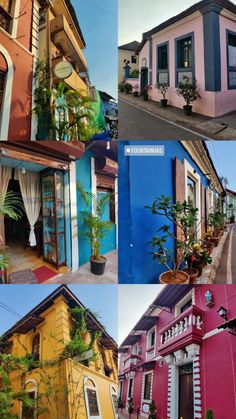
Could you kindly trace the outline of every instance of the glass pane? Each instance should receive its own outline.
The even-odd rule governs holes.
[[[163,45],[163,46],[158,47],[158,69],[163,70],[168,69],[168,60],[167,45]]]
[[[116,395],[112,394],[113,405],[114,407],[115,414],[118,414],[118,399]]]
[[[168,84],[168,72],[162,72],[158,73],[158,82],[162,84]]]
[[[6,73],[0,70],[0,113],[1,111],[3,98],[5,83],[5,77]]]
[[[188,82],[190,82],[191,84],[192,80],[192,72],[188,71],[190,72],[183,71],[179,71],[178,74],[178,84],[184,81],[185,81],[187,80],[183,78],[188,78]]]
[[[187,196],[188,204],[196,208],[196,182],[192,179],[188,177],[187,180]]]
[[[63,173],[59,172],[57,172],[56,177],[56,200],[59,201],[63,201]]]
[[[89,406],[89,410],[90,416],[95,416],[99,415],[99,411],[98,407],[97,396],[96,391],[91,389],[87,389],[88,402]]]
[[[236,71],[230,71],[229,74],[229,86],[231,87],[236,86]]]
[[[178,41],[177,45],[178,63],[178,68],[188,68],[192,67],[192,41],[191,37],[189,37]]]
[[[151,374],[147,374],[145,377],[144,394],[144,399],[146,400],[150,400],[151,394]]]
[[[65,239],[64,234],[58,234],[58,250],[59,264],[61,264],[65,263]]]

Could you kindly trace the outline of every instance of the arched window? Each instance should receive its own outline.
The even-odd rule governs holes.
[[[144,58],[142,60],[142,67],[147,67],[147,60],[148,59]]]
[[[27,394],[30,399],[35,401],[33,406],[28,406],[28,405],[21,402],[21,419],[36,419],[37,417],[37,401],[38,385],[36,380],[32,379],[28,379],[25,383],[24,386],[24,390]]]
[[[34,336],[32,343],[32,353],[37,361],[38,360],[40,359],[40,335],[38,334]]]
[[[86,407],[87,415],[87,419],[102,419],[102,415],[101,413],[97,390],[95,382],[90,378],[85,376],[84,381],[84,391]]]
[[[4,90],[5,92],[6,77],[8,69],[7,63],[2,53],[0,53],[0,115],[1,113],[3,104]]]
[[[110,388],[110,392],[112,404],[115,418],[118,418],[118,399],[117,392],[114,386],[111,385]]]

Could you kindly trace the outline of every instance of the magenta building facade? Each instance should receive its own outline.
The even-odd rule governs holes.
[[[140,410],[140,418],[148,418],[149,403],[154,400],[157,410],[157,419],[176,419],[182,417],[186,419],[193,419],[205,418],[206,411],[211,409],[217,419],[225,419],[236,417],[236,285],[203,285],[199,286],[189,285],[169,285],[162,290],[149,307],[119,348],[120,357],[119,374],[119,397],[123,402],[126,413],[128,400],[132,397],[135,413]]]
[[[147,32],[143,34],[143,39],[139,47],[139,66],[140,76],[139,81],[141,94],[146,85],[150,85],[149,95],[152,100],[159,101],[162,97],[155,87],[156,83],[166,83],[169,87],[167,94],[168,104],[181,108],[184,104],[183,98],[177,96],[176,89],[185,75],[190,81],[195,79],[200,90],[200,98],[193,103],[193,110],[198,113],[212,117],[220,116],[236,109],[236,5],[227,0],[203,0],[176,16]]]

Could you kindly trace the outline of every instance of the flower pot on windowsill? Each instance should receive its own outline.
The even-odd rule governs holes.
[[[168,271],[161,274],[159,278],[160,283],[165,284],[188,284],[190,280],[189,275],[185,272],[180,270],[175,272],[173,271]]]
[[[194,283],[194,282],[198,276],[198,269],[194,268],[185,268],[183,271],[187,273],[189,275],[190,279],[190,283]]]
[[[185,115],[189,116],[192,115],[192,106],[190,105],[184,105],[183,107],[185,114]]]
[[[90,260],[90,264],[91,272],[96,275],[103,275],[105,270],[106,258],[102,256],[101,255],[100,260],[96,260],[93,255],[92,257],[91,255]]]
[[[160,102],[160,106],[163,108],[167,107],[168,100],[166,99],[161,99]]]

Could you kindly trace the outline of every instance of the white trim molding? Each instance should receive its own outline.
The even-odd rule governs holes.
[[[143,405],[145,404],[149,406],[152,400],[153,388],[153,381],[154,377],[153,370],[148,371],[144,372],[142,379],[142,383],[141,398],[140,404],[141,414],[148,417],[148,412],[144,412],[143,409]],[[150,399],[144,399],[145,383],[145,379],[147,375],[151,374],[151,378],[150,395]]]
[[[192,305],[196,304],[195,303],[195,288],[194,288],[188,292],[183,298],[176,303],[175,308],[175,317],[179,316],[181,313],[181,309],[191,298],[192,300]]]
[[[8,140],[8,136],[10,119],[11,103],[12,91],[14,71],[13,63],[10,55],[8,51],[0,44],[0,53],[2,53],[7,63],[8,69],[6,76],[4,91],[3,97],[2,108],[0,116],[0,141],[6,141]]]
[[[97,388],[94,379],[91,378],[87,376],[85,378],[84,376],[84,381],[83,385],[84,389],[85,401],[87,415],[87,419],[102,419],[102,417],[100,405]],[[88,389],[92,390],[96,392],[96,396],[99,414],[99,415],[94,416],[93,414],[91,417],[90,413],[88,397],[87,392]],[[90,381],[93,385],[89,384],[86,384]]]

